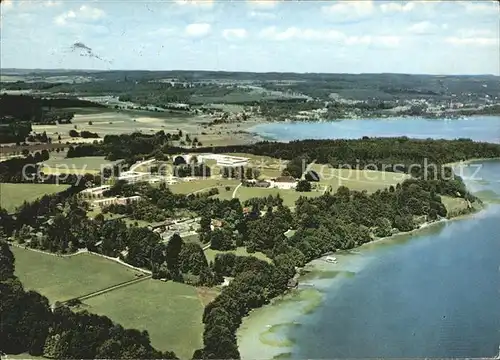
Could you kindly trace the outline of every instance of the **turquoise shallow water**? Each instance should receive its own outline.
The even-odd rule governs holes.
[[[497,355],[500,342],[500,206],[492,201],[485,210],[469,219],[445,222],[414,236],[360,248],[357,255],[349,256],[338,266],[355,268],[353,276],[316,281],[316,287],[321,289],[324,301],[314,312],[292,316],[299,326],[290,327],[287,335],[295,344],[286,350],[287,356],[298,359],[310,358],[413,357],[491,357]],[[358,120],[349,122],[313,124],[278,124],[262,125],[263,134],[284,141],[303,138],[316,138],[406,135],[410,137],[456,138],[461,137],[498,142],[500,118],[479,117],[472,120],[434,121],[420,119],[382,120]],[[475,167],[464,168],[463,174],[469,188],[479,194],[487,194],[488,199],[500,199],[500,161],[478,162],[481,167],[474,177]]]
[[[500,142],[500,117],[479,116],[470,118],[447,120],[432,120],[420,118],[401,118],[354,120],[346,120],[320,123],[316,122],[272,123],[258,125],[249,130],[265,137],[285,141],[300,139],[359,138],[364,136],[377,137],[407,136],[414,138],[442,138],[446,139],[467,138],[491,142]]]

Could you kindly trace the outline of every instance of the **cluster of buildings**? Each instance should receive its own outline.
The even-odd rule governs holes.
[[[297,181],[294,177],[290,176],[281,176],[274,179],[266,180],[246,180],[245,183],[246,186],[258,187],[269,188],[274,188],[286,190],[290,190],[295,189],[297,185]]]
[[[215,161],[217,166],[222,167],[244,167],[248,166],[249,162],[249,158],[236,156],[227,155],[219,154],[197,154],[193,155],[187,154],[182,154],[173,157],[176,159],[181,156],[187,164],[191,162],[195,157],[198,163],[203,163],[211,160]]]
[[[105,193],[111,188],[111,185],[103,185],[98,187],[88,188],[84,190],[79,193],[80,198],[87,200],[95,207],[99,207],[102,208],[113,204],[118,205],[126,205],[141,200],[141,196],[119,197],[120,196],[112,197],[107,197]]]

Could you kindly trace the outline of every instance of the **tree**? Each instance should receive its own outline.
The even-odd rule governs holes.
[[[310,192],[312,188],[310,182],[306,180],[301,180],[297,183],[296,190],[296,191],[301,192]]]
[[[177,234],[174,234],[170,239],[167,244],[166,249],[166,262],[169,273],[169,277],[174,280],[180,279],[180,261],[179,256],[185,241]]]
[[[4,281],[14,276],[14,256],[7,243],[2,239],[0,239],[0,281]]]
[[[183,273],[190,273],[194,275],[200,275],[204,271],[208,270],[208,263],[205,255],[200,245],[195,243],[186,243],[182,245],[182,248],[179,254],[179,259],[180,271]]]
[[[374,234],[379,237],[386,237],[392,235],[392,230],[391,223],[388,218],[382,217],[381,217],[376,220],[376,227],[374,231]]]
[[[183,156],[179,156],[175,157],[173,164],[175,166],[182,165],[186,164],[186,161]]]
[[[207,214],[203,214],[200,220],[200,227],[198,231],[199,233],[200,241],[203,243],[210,241],[211,233],[211,218]]]
[[[80,135],[76,130],[72,129],[69,132],[69,136],[72,137],[79,137]]]

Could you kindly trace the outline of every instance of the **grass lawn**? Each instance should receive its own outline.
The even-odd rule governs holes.
[[[239,180],[216,179],[208,178],[204,179],[189,181],[182,181],[178,183],[169,186],[172,192],[182,194],[187,194],[198,191],[201,192],[206,189],[206,192],[212,188],[217,187],[217,188],[222,187],[222,189],[226,186],[235,186],[239,184]],[[218,191],[222,192],[221,190]]]
[[[468,208],[468,204],[466,200],[462,198],[455,198],[448,196],[441,196],[441,200],[442,202],[445,206],[448,212],[448,216],[453,216],[467,209]]]
[[[94,173],[100,173],[101,167],[106,166],[110,166],[114,163],[107,160],[103,157],[96,157],[60,158],[52,158],[44,162],[43,172],[48,174],[53,173],[72,173],[77,174]]]
[[[269,195],[276,196],[279,194],[283,200],[284,205],[290,207],[294,207],[295,203],[300,196],[315,197],[320,196],[324,193],[322,191],[298,192],[293,189],[289,190],[273,188],[269,188],[247,187],[241,186],[236,193],[236,197],[239,198],[242,203],[247,200],[251,198],[262,197],[266,197]]]
[[[271,260],[264,254],[260,252],[250,253],[248,253],[245,247],[240,247],[235,250],[225,251],[214,250],[209,248],[210,249],[205,250],[205,255],[208,261],[214,261],[217,254],[222,253],[232,253],[239,256],[253,256],[259,259],[269,262],[271,262]]]
[[[336,169],[332,168],[327,165],[315,164],[310,167],[319,174],[320,178],[319,184],[324,185],[331,186],[334,193],[341,186],[345,186],[352,190],[366,190],[369,192],[374,192],[380,189],[385,189],[391,185],[395,185],[410,177],[408,175],[400,173],[367,170],[345,169]]]
[[[192,234],[194,235],[190,235],[182,237],[185,243],[196,243],[201,245],[200,239],[198,234]]]
[[[13,211],[25,201],[31,202],[47,194],[54,194],[63,191],[69,187],[68,185],[42,184],[20,184],[0,183],[0,205],[9,212]]]
[[[237,184],[233,184],[235,185],[232,185],[220,186],[216,188],[219,190],[219,194],[213,196],[213,198],[217,198],[221,200],[230,200],[232,199],[232,195],[234,191],[237,186]],[[227,186],[229,186],[229,190],[226,189]]]
[[[95,291],[123,282],[134,279],[137,272],[124,266],[106,259],[90,254],[81,254],[70,257],[59,257],[40,253],[16,247],[11,247],[15,257],[16,274],[27,289],[35,290],[48,297],[51,302],[58,301],[63,301]]]
[[[106,293],[84,301],[84,308],[91,312],[107,316],[127,328],[134,328],[148,331],[153,346],[162,350],[173,350],[182,359],[190,359],[195,349],[202,347],[202,334],[203,330],[202,317],[204,306],[196,288],[188,285],[171,282],[164,282],[157,280],[148,280]]]

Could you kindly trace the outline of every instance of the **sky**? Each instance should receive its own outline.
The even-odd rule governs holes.
[[[202,0],[1,0],[0,64],[2,68],[179,70],[213,70],[271,72],[376,73],[463,74],[489,74],[500,75],[500,4],[496,1],[442,1],[434,0],[412,1],[338,0],[322,1],[222,0],[218,1]]]

